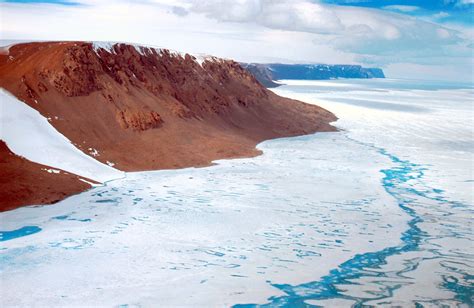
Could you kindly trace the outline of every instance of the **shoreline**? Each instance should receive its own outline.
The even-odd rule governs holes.
[[[146,170],[123,171],[125,176],[115,178],[102,183],[98,183],[94,186],[89,184],[89,187],[83,188],[85,189],[60,196],[58,192],[45,196],[40,197],[48,200],[43,203],[24,204],[9,206],[0,204],[0,213],[11,211],[19,208],[30,207],[39,207],[51,205],[61,202],[73,196],[78,195],[91,190],[97,187],[104,187],[107,183],[125,178],[126,178],[128,173],[143,172],[168,171],[181,170],[192,168],[205,168],[214,166],[219,164],[218,162],[222,160],[230,160],[252,158],[260,156],[264,154],[264,151],[259,149],[258,145],[264,142],[279,139],[307,136],[319,133],[324,133],[337,132],[342,131],[333,124],[337,122],[337,118],[335,121],[328,123],[335,130],[321,130],[305,134],[289,136],[284,136],[261,140],[255,144],[252,150],[253,154],[247,155],[246,153],[238,154],[231,156],[226,156],[214,159],[205,164],[192,165],[173,168],[152,169]],[[39,165],[46,168],[55,169],[57,168],[41,165],[24,159],[24,158],[13,153],[13,155],[17,156],[33,165]],[[69,174],[73,177],[81,178],[79,176],[65,172],[61,170],[64,174]],[[79,178],[78,185],[89,183],[80,180]],[[95,182],[89,179],[86,181]],[[4,143],[1,139],[0,143]]]
[[[298,223],[304,222],[309,223],[319,219],[310,215],[306,216],[303,210],[315,209],[316,204],[309,204],[298,198],[308,189],[303,187],[292,194],[295,198],[293,201],[300,200],[302,206],[301,211],[291,206],[292,202],[285,201],[284,190],[285,192],[284,178],[280,178],[274,185],[270,185],[276,179],[281,175],[298,170],[305,170],[312,180],[307,180],[320,188],[314,188],[322,192],[327,191],[325,185],[331,186],[331,180],[325,181],[325,174],[320,172],[323,170],[332,170],[329,163],[321,165],[318,162],[333,150],[338,149],[347,149],[344,147],[339,147],[338,144],[334,144],[334,139],[339,140],[346,144],[345,139],[339,131],[335,134],[331,133],[323,134],[312,134],[304,136],[286,137],[267,140],[259,144],[256,148],[263,150],[263,154],[269,154],[260,156],[255,159],[243,159],[239,161],[231,160],[217,161],[217,168],[210,168],[206,170],[181,169],[176,171],[168,170],[157,171],[153,174],[134,174],[128,175],[128,179],[123,182],[118,181],[103,189],[87,193],[82,197],[77,197],[65,203],[63,207],[59,205],[51,208],[50,210],[46,208],[37,209],[37,213],[31,212],[32,220],[28,221],[29,224],[34,225],[43,226],[42,222],[45,222],[43,230],[48,231],[48,224],[51,217],[56,217],[69,215],[71,226],[77,225],[77,231],[81,233],[83,229],[82,224],[76,221],[91,218],[94,225],[90,225],[87,227],[96,230],[104,229],[109,230],[108,225],[104,225],[102,220],[107,220],[111,217],[119,217],[119,221],[123,221],[121,214],[132,210],[135,218],[143,218],[154,213],[163,218],[158,220],[162,223],[168,226],[168,218],[176,218],[176,215],[183,215],[179,218],[189,218],[190,222],[195,221],[198,225],[211,226],[218,229],[219,225],[213,225],[214,221],[221,221],[221,214],[232,222],[232,217],[236,215],[243,217],[254,217],[259,213],[265,217],[272,217],[272,213],[281,218],[283,223],[290,223],[282,211],[283,209],[294,210],[291,222]],[[201,206],[200,200],[213,195],[212,191],[215,189],[221,189],[234,186],[240,182],[244,185],[237,187],[233,198],[238,198],[234,207],[224,201],[229,201],[228,193],[232,193],[232,190],[225,189],[220,192],[216,192],[219,197],[215,200],[211,201],[211,207]],[[314,280],[315,277],[319,277],[324,275],[324,270],[316,270],[312,271],[308,270],[300,270],[301,275],[292,275],[290,281],[284,280],[285,282],[294,283]],[[192,192],[199,192],[197,195],[193,194],[191,199],[190,204],[183,199],[182,206],[177,206],[171,201],[167,204],[160,205],[159,203],[152,204],[152,200],[175,196],[176,190],[179,196],[184,196]],[[244,254],[251,260],[254,255],[249,252],[241,253],[237,251],[234,253],[217,249],[216,251],[222,252],[226,254],[224,257],[214,256],[198,250],[190,253],[198,253],[203,255],[205,260],[211,261],[215,258],[223,259],[226,258],[229,263],[235,263],[233,256]],[[261,292],[229,298],[228,302],[235,303],[256,302],[265,302],[267,295]],[[164,232],[156,243],[156,245],[164,245],[166,252],[170,248],[169,244],[172,242],[174,231]],[[235,268],[230,267],[223,269],[224,273],[245,275],[246,271],[244,264],[249,261],[241,260],[243,267]],[[277,292],[270,284],[266,284],[263,280],[254,280],[258,282],[259,290],[269,290],[270,296]],[[264,198],[258,201],[253,199],[252,191],[254,190],[275,198],[266,203]],[[253,223],[249,223],[250,227],[255,228],[255,232],[244,229],[251,234],[257,233],[264,236],[259,219],[255,219]],[[299,159],[302,153],[306,153],[306,157],[315,163],[315,172],[302,167],[306,165],[308,161]],[[336,262],[334,258],[330,258],[331,262],[328,266],[335,266],[350,256],[347,252],[342,252],[341,259]],[[292,153],[292,148],[297,152],[291,156],[293,161],[296,165],[291,163],[282,165],[280,160],[286,158],[288,153]],[[264,170],[271,167],[276,167],[275,173],[266,173],[261,179],[258,175],[259,169]],[[271,221],[265,231],[280,233],[285,227],[280,225],[281,229],[273,229]],[[332,206],[329,201],[327,203],[319,205],[328,210],[328,213],[334,213],[330,210]],[[26,212],[11,213],[11,217],[23,218]],[[193,217],[200,217],[198,212],[212,220],[193,219]],[[236,285],[224,290],[239,289],[240,285],[236,277]],[[240,232],[233,232],[236,243],[239,243]],[[92,200],[95,207],[89,212],[86,210]],[[262,251],[257,254],[264,253],[269,259],[273,253],[267,251]],[[270,237],[264,237],[265,244],[271,243],[272,239],[271,234]],[[295,259],[290,260],[302,260],[297,258],[293,250],[289,248],[289,252]],[[131,195],[122,196],[122,192],[128,192],[129,188],[135,191],[129,194]],[[227,172],[236,174],[239,178],[229,177],[226,175]],[[149,190],[138,190],[139,186],[150,186]],[[137,202],[136,206],[131,206],[136,198],[146,198]],[[135,223],[129,224],[132,229],[134,224],[142,224],[141,221],[132,220]],[[224,227],[224,234],[219,237],[224,240],[228,238]],[[346,154],[337,155],[336,161],[340,161]],[[250,189],[249,194],[239,197],[239,193],[242,193]],[[145,225],[149,226],[151,222],[159,222],[151,218]],[[258,173],[249,176],[247,171],[252,170]],[[18,226],[26,221],[20,222],[16,224],[11,223],[11,227]],[[340,175],[343,176],[348,173],[341,171],[345,168],[342,166]],[[303,144],[312,144],[311,148],[299,145]],[[291,234],[297,234],[301,229],[291,231]],[[366,178],[358,172],[355,172],[361,179]],[[184,244],[186,248],[187,238],[184,238],[184,243],[180,242],[178,244]],[[335,248],[338,249],[341,244],[334,242]],[[370,167],[371,159],[364,159]],[[107,206],[111,206],[111,213],[108,214]],[[318,258],[316,255],[309,255],[305,257]],[[227,177],[230,182],[221,184],[221,181],[226,181]],[[323,179],[320,183],[323,187],[314,179]],[[73,238],[81,238],[80,234],[76,234]],[[129,229],[132,234],[139,230]],[[127,183],[136,183],[128,188],[128,187]],[[206,277],[194,279],[198,282]],[[61,222],[62,227],[69,229],[68,227]],[[360,192],[360,190],[354,188],[353,192]],[[268,184],[271,191],[265,190]],[[278,276],[273,276],[271,280],[274,281]],[[370,236],[365,237],[364,234],[363,239],[368,240]],[[200,245],[206,247],[204,240]],[[207,178],[210,182],[201,182]],[[245,179],[243,182],[237,181],[237,179]],[[154,212],[161,207],[161,212]],[[207,186],[211,191],[205,192]],[[252,201],[260,205],[252,205]],[[338,235],[334,235],[334,239],[339,238]],[[370,181],[373,182],[373,177],[369,177]],[[40,232],[40,238],[36,241],[42,241]],[[195,182],[198,186],[191,186]],[[123,197],[120,201],[116,197]],[[142,231],[146,234],[150,234],[150,232]],[[168,277],[164,275],[169,272],[163,272],[164,277]],[[32,238],[26,241],[37,240]],[[307,217],[301,219],[300,215]],[[327,149],[327,145],[333,146]],[[155,185],[153,179],[157,179]],[[216,210],[219,214],[213,214]],[[93,214],[99,214],[98,218]],[[191,231],[194,227],[191,223]],[[297,238],[288,241],[298,240],[298,238]],[[79,208],[74,207],[76,203]],[[176,237],[182,239],[181,235]],[[306,237],[299,240],[304,241]],[[209,187],[206,183],[212,184]],[[44,236],[49,237],[45,232]],[[347,148],[348,152],[352,148]],[[276,196],[272,192],[277,192]],[[111,203],[101,203],[106,201]],[[183,226],[188,225],[183,222]],[[307,230],[309,235],[311,230]],[[95,245],[100,245],[99,241]],[[165,298],[163,303],[167,303]],[[363,194],[359,195],[362,199]],[[195,230],[201,230],[199,227]],[[215,246],[221,246],[215,243]],[[314,196],[318,196],[317,192]],[[264,285],[266,289],[262,289]]]
[[[0,136],[16,154],[26,159],[101,182],[117,177],[121,172],[175,169],[210,166],[215,160],[254,157],[262,153],[255,147],[262,141],[283,137],[290,137],[337,130],[330,123],[338,119],[333,113],[318,106],[280,96],[262,86],[252,75],[233,60],[210,57],[200,58],[167,50],[123,44],[99,46],[89,42],[45,42],[12,45],[6,54],[0,55],[0,87],[13,96],[5,95],[6,111],[3,117],[8,124]],[[51,174],[49,181],[53,184],[55,175]],[[30,189],[32,194],[43,191]]]

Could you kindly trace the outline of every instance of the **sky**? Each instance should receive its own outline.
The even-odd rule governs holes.
[[[248,62],[355,64],[383,68],[389,78],[431,79],[474,82],[474,0],[259,0],[78,0],[0,0],[0,40],[83,40],[128,42],[163,47],[185,52],[207,54]]]

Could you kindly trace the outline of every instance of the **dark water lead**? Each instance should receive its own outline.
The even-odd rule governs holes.
[[[40,227],[36,226],[27,226],[11,231],[0,231],[0,242],[5,241],[6,241],[21,237],[26,236],[40,232],[42,230]]]
[[[398,246],[388,247],[380,251],[359,254],[341,264],[319,280],[298,285],[280,284],[270,284],[274,287],[286,293],[286,295],[268,298],[268,303],[262,305],[252,304],[238,304],[233,307],[319,307],[305,302],[309,300],[325,300],[338,299],[347,301],[347,306],[360,307],[371,306],[368,302],[383,300],[383,304],[391,305],[390,299],[397,290],[414,282],[403,275],[416,269],[424,260],[442,258],[440,252],[429,258],[417,258],[403,264],[403,269],[394,271],[384,270],[383,266],[388,264],[387,257],[415,251],[425,251],[421,244],[431,237],[417,225],[424,221],[412,207],[420,197],[448,206],[455,207],[466,206],[458,202],[451,202],[439,196],[442,191],[438,189],[424,190],[417,190],[411,186],[407,187],[402,186],[409,181],[422,178],[426,169],[421,166],[399,158],[389,153],[384,149],[363,143],[349,138],[350,140],[371,148],[390,159],[396,166],[392,168],[379,170],[385,175],[382,181],[383,188],[397,200],[398,204],[411,218],[408,224],[409,228],[401,236],[402,244]],[[454,292],[453,300],[457,305],[461,304],[474,307],[473,297],[474,291],[473,276],[465,272],[460,272],[464,282],[452,276],[438,287]],[[365,281],[371,279],[377,290],[366,291],[367,297],[362,297],[362,292],[355,292],[359,295],[350,295],[347,291],[348,287],[363,288]],[[421,301],[409,301],[412,307],[425,307]],[[444,304],[434,299],[423,301],[428,304]],[[437,197],[431,197],[428,193],[435,193]]]

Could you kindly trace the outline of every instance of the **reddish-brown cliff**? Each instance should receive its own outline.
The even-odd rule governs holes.
[[[181,55],[167,50],[133,46],[125,44],[114,44],[110,50],[95,47],[90,42],[43,42],[19,44],[10,47],[8,53],[0,54],[0,85],[46,117],[51,119],[50,123],[83,151],[89,155],[94,148],[94,157],[103,163],[112,162],[115,168],[127,171],[132,171],[207,165],[215,159],[257,155],[255,145],[264,140],[279,137],[299,135],[320,131],[330,131],[335,129],[328,124],[336,119],[333,114],[319,107],[280,97],[260,85],[255,78],[240,66],[237,62],[210,57],[200,63],[191,55]]]
[[[92,187],[88,183],[84,182],[76,175],[65,172],[62,170],[55,169],[29,161],[12,153],[4,142],[0,140],[0,212],[16,208],[23,205],[34,204],[45,204],[54,203],[70,195],[84,191]],[[89,182],[94,182],[86,179]]]
[[[213,159],[256,155],[255,144],[263,140],[278,137],[298,135],[334,129],[327,123],[336,119],[331,113],[318,107],[280,97],[264,88],[235,61],[209,58],[200,65],[192,55],[183,56],[169,51],[121,44],[113,45],[112,50],[96,49],[89,42],[45,42],[14,45],[10,47],[8,55],[0,55],[0,86],[9,91],[51,120],[52,125],[88,154],[90,148],[98,150],[99,154],[95,158],[103,162],[114,162],[116,168],[128,171],[208,165]]]

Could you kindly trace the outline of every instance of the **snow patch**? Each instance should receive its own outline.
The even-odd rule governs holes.
[[[92,41],[93,48],[96,53],[101,49],[103,49],[111,53],[115,53],[114,48],[115,44],[123,44],[133,46],[138,53],[143,56],[146,56],[154,51],[160,55],[167,53],[174,57],[184,58],[187,54],[194,57],[196,62],[201,66],[206,61],[216,61],[220,60],[222,61],[224,60],[210,55],[202,54],[195,54],[178,51],[172,49],[164,48],[164,47],[145,44],[140,44],[124,42],[112,42],[108,41],[104,42],[98,41]]]
[[[231,59],[223,58],[222,58],[206,54],[191,54],[194,58],[195,56],[195,60],[202,68],[202,64],[205,62],[210,62],[223,63]]]
[[[89,148],[88,151],[89,149],[89,154],[95,157],[100,156],[99,151],[94,148]]]
[[[158,53],[163,54],[167,52],[168,53],[172,56],[182,58],[184,58],[186,54],[185,52],[181,52],[174,50],[161,48],[159,49],[155,49]]]
[[[60,170],[49,168],[51,169],[45,168],[41,169],[49,173],[59,174],[61,172]]]
[[[98,184],[85,180],[87,179],[79,178],[79,180],[92,186],[93,187],[97,187],[102,185]]]
[[[146,55],[147,51],[156,50],[159,54],[163,49],[164,48],[148,45],[137,44],[131,43],[122,42],[102,41],[91,41],[92,45],[95,52],[97,53],[100,49],[104,49],[110,53],[115,53],[114,48],[115,45],[119,44],[123,44],[133,46],[137,52],[141,55]]]
[[[93,49],[96,53],[101,49],[103,49],[109,52],[110,53],[114,53],[114,51],[113,46],[117,43],[111,42],[107,42],[93,41],[92,43],[91,41]]]
[[[199,54],[197,55],[192,55],[195,57],[195,61],[202,67],[202,64],[205,62],[209,61],[209,62],[214,60],[215,57],[212,56],[207,54]]]
[[[64,136],[55,129],[39,112],[22,102],[5,90],[0,87],[0,139],[5,141],[11,150],[13,152],[31,161],[41,164],[64,170],[99,182],[103,182],[123,177],[123,172],[101,163],[78,149]]]

